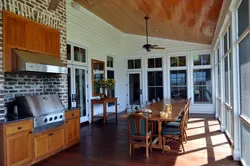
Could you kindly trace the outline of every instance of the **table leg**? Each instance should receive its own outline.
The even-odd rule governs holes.
[[[107,119],[105,118],[107,118],[106,111],[106,103],[103,103],[103,109],[104,117],[103,115],[104,120],[104,124],[106,124]]]
[[[118,115],[117,111],[118,113],[117,106],[117,99],[116,102],[116,107],[115,105],[116,109],[115,107],[116,115],[116,124],[118,119],[117,116],[118,116],[117,113]]]
[[[159,120],[158,123],[158,145],[162,145],[162,138],[161,134],[162,130],[162,121]]]
[[[92,102],[91,105],[91,123],[94,123],[94,107]]]

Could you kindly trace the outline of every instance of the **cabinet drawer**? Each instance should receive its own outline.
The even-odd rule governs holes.
[[[28,121],[23,121],[9,124],[5,126],[5,134],[6,136],[16,133],[27,130],[31,130],[32,128],[32,120],[26,120]]]
[[[65,119],[70,119],[75,117],[79,117],[80,116],[80,112],[79,109],[74,110],[65,112]]]

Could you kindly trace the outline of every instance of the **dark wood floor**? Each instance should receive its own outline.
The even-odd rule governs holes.
[[[199,118],[196,116],[195,118],[191,118],[188,125],[188,143],[185,144],[186,153],[165,152],[163,155],[160,150],[153,149],[149,159],[145,158],[145,148],[136,149],[133,153],[132,157],[128,157],[128,133],[126,120],[119,119],[119,121],[116,125],[112,119],[108,121],[109,123],[105,125],[99,123],[92,125],[87,125],[81,128],[81,144],[76,145],[35,165],[38,166],[104,166],[167,166],[179,165],[182,166],[186,165],[189,166],[209,166],[207,165],[215,166],[220,165],[235,166],[239,164],[232,160],[230,147],[224,134],[219,131],[219,122],[210,118]],[[179,149],[179,145],[175,144],[169,144],[170,147],[174,149]]]

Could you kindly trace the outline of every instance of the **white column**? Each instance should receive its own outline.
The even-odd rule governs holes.
[[[223,54],[224,56],[224,41],[222,36],[220,36],[220,57],[219,55],[220,61],[220,74],[221,86],[220,91],[221,89],[221,101],[220,105],[221,115],[221,132],[224,132],[225,130],[225,121],[226,117],[225,117],[224,100],[225,102],[224,89],[225,91],[224,86],[225,82],[224,77],[224,70],[223,72],[224,66],[224,62],[222,56]]]
[[[233,115],[232,134],[233,142],[232,153],[234,160],[239,160],[240,158],[240,121],[239,117],[240,111],[239,104],[240,100],[239,95],[240,91],[239,84],[239,70],[237,48],[237,42],[236,44],[237,36],[237,17],[236,19],[237,14],[235,9],[230,9],[232,13],[231,14],[232,20],[231,18],[232,36],[232,62],[231,62],[233,66],[232,68],[233,76]]]

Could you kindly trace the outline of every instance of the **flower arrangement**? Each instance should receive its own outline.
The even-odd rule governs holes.
[[[114,89],[115,87],[116,80],[112,79],[107,79],[105,80],[104,81],[104,85],[105,85],[107,89]]]

